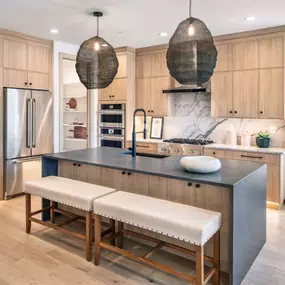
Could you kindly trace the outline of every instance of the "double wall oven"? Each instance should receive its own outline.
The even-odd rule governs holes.
[[[99,146],[104,146],[120,148],[124,148],[125,146],[125,108],[126,104],[100,104],[99,107]]]

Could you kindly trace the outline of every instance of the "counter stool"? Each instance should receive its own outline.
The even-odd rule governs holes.
[[[145,264],[159,270],[169,273],[198,285],[202,285],[207,284],[213,277],[213,284],[218,285],[220,281],[220,238],[221,214],[216,212],[145,196],[119,191],[95,200],[94,201],[95,223],[95,266],[99,265],[100,261],[100,249],[103,248]],[[196,276],[176,271],[177,270],[150,259],[155,251],[164,247],[167,247],[178,251],[196,256]],[[125,234],[151,241],[158,244],[152,250],[143,256],[137,256],[133,253],[122,249],[122,239]],[[188,242],[195,245],[195,251],[193,251],[137,233],[127,230],[123,228],[124,223],[135,226]],[[107,238],[101,239],[100,231],[101,227],[101,217],[106,217],[118,221],[118,232],[112,236]],[[213,236],[213,257],[204,256],[204,245]],[[211,265],[210,270],[205,275],[204,268],[204,260],[207,260]],[[107,242],[115,238],[119,238],[118,247],[110,244]]]
[[[25,182],[24,191],[26,194],[26,232],[29,234],[31,230],[31,222],[35,222],[71,235],[81,239],[85,240],[86,254],[86,260],[91,261],[92,235],[92,229],[93,201],[98,198],[116,191],[115,189],[100,186],[55,176],[46,177],[31,181]],[[86,229],[85,235],[67,229],[63,227],[82,218],[83,217],[61,210],[55,208],[56,202],[70,206],[74,208],[83,210],[85,215]],[[31,195],[35,195],[51,201],[50,207],[43,208],[34,212],[31,212]],[[50,211],[50,222],[46,222],[33,217],[33,216],[48,210]],[[67,221],[60,224],[55,224],[55,213],[59,213],[70,218]],[[114,232],[114,223],[111,223],[110,228],[104,234]]]

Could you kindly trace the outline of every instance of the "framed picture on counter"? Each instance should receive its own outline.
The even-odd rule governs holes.
[[[163,129],[164,118],[162,117],[152,117],[151,121],[151,125],[150,138],[153,139],[162,139]]]

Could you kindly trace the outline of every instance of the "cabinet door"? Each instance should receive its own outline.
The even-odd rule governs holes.
[[[284,65],[284,37],[275,37],[273,38],[263,39],[259,40],[259,67],[261,68],[278,67],[283,67]]]
[[[142,108],[146,110],[147,114],[147,115],[151,115],[152,102],[151,101],[151,78],[137,78],[136,81],[136,108]]]
[[[50,72],[51,52],[49,48],[40,46],[32,45],[28,45],[28,70],[30,71],[48,73]]]
[[[165,76],[163,77],[157,77],[151,78],[151,92],[149,100],[151,100],[151,115],[158,116],[167,116],[168,114],[168,95],[163,93],[163,89],[168,89],[170,86],[170,78],[169,76]]]
[[[4,69],[3,71],[4,77],[3,79],[4,87],[25,88],[27,88],[28,84],[27,71],[18,70],[10,69]]]
[[[250,40],[242,42],[233,44],[233,69],[235,70],[254,69],[258,68],[258,41],[256,40]]]
[[[116,76],[116,78],[123,78],[127,77],[127,55],[125,54],[121,54],[123,55],[117,55],[118,61],[119,63],[118,72]]]
[[[119,190],[132,193],[148,196],[148,189],[149,185],[148,180],[149,176],[147,175],[129,172],[126,172],[122,171],[121,174],[121,178],[117,180],[119,180]]]
[[[120,79],[115,79],[112,84],[112,92],[114,97],[113,98],[112,96],[113,100],[126,101],[127,99],[127,82],[125,78],[118,78]]]
[[[152,56],[149,54],[145,54],[147,55],[137,55],[136,58],[136,77],[139,78],[151,77],[152,75]]]
[[[113,83],[107,87],[103,89],[99,89],[99,101],[112,101],[113,99],[111,93],[112,95],[112,85]]]
[[[267,167],[267,201],[273,202],[279,204],[284,202],[279,200],[281,200],[280,195],[281,188],[280,181],[281,177],[280,176],[280,166],[275,164],[268,164]]]
[[[259,95],[258,84],[258,70],[252,70],[248,71],[235,71],[233,74],[233,99],[234,115],[235,117],[256,118],[258,117],[258,99]]]
[[[218,53],[217,64],[215,70],[216,71],[228,71],[232,70],[233,66],[233,49],[232,44],[222,44],[216,46]]]
[[[259,72],[259,90],[260,94],[259,118],[277,118],[284,119],[284,72],[283,68],[276,68],[274,69],[261,69]]]
[[[3,67],[10,68],[14,69],[27,70],[27,44],[22,42],[20,42],[4,39],[3,42]]]
[[[49,90],[50,88],[50,75],[45,73],[31,72],[29,72],[28,75],[29,88],[32,89]]]
[[[233,116],[233,73],[231,72],[215,72],[211,80],[211,87],[212,91],[211,96],[211,112],[213,117],[229,117]]]
[[[226,158],[226,152],[225,150],[209,149],[204,149],[204,154],[205,156],[209,156],[219,158]]]
[[[92,184],[101,185],[102,185],[101,177],[102,172],[102,168],[100,167],[90,165],[82,164],[77,164],[77,180]]]
[[[63,161],[59,161],[59,165],[58,176],[62,177],[76,180],[77,178],[77,166],[72,162]]]
[[[152,65],[151,68],[152,69],[151,74],[152,77],[161,76],[169,76],[169,71],[167,66],[166,57],[166,51],[168,50],[163,50],[157,52],[152,55],[151,60]]]

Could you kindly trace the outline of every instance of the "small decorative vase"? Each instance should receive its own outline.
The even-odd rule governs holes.
[[[256,139],[256,143],[259,148],[268,148],[270,144],[270,138],[261,138],[257,137]]]

